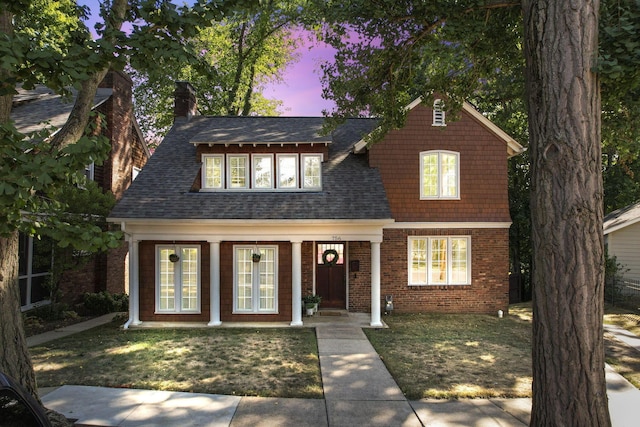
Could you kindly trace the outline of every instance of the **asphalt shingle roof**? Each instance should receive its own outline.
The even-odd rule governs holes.
[[[290,138],[286,131],[291,130],[296,140],[300,137],[313,138],[322,125],[324,118],[256,117],[238,117],[221,119],[214,117],[196,116],[187,121],[181,118],[177,121],[136,179],[110,214],[111,219],[257,219],[268,220],[297,219],[308,220],[331,219],[391,219],[392,215],[379,172],[368,166],[365,156],[351,153],[352,146],[377,124],[373,119],[351,119],[333,133],[329,150],[329,159],[322,164],[323,182],[322,191],[312,192],[257,192],[248,190],[243,192],[190,192],[191,188],[197,177],[201,165],[193,142],[200,137],[218,132],[217,123],[236,122],[248,130],[245,136],[241,135],[243,127],[234,128],[234,138],[260,138],[259,129],[269,129],[267,138]],[[299,129],[304,124],[307,129]]]
[[[195,143],[331,143],[331,135],[321,136],[322,122],[312,117],[290,117],[285,120],[281,117],[244,117],[210,117],[211,125],[194,136],[191,141]]]
[[[603,224],[604,234],[607,234],[613,230],[616,230],[636,223],[640,221],[640,202],[638,202],[610,213],[604,217]]]
[[[38,85],[32,90],[26,90],[21,88],[17,88],[18,94],[13,97],[13,106],[11,114],[11,118],[14,122],[17,130],[24,133],[42,130],[45,126],[52,126],[56,128],[62,127],[66,122],[73,106],[74,99],[65,99],[60,95],[56,94],[53,90],[42,85]],[[94,108],[109,98],[112,94],[112,90],[107,88],[99,88],[94,99],[93,106]],[[72,90],[74,97],[76,92]]]

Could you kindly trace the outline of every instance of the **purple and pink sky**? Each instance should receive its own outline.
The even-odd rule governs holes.
[[[266,98],[280,100],[284,103],[279,109],[282,116],[321,116],[323,109],[331,111],[335,104],[322,98],[322,89],[320,80],[321,74],[320,62],[333,59],[334,51],[331,47],[321,43],[314,43],[304,38],[296,52],[300,59],[288,67],[284,72],[282,78],[282,83],[268,85],[263,92]],[[78,5],[88,5],[92,12],[92,18],[87,24],[92,31],[96,19],[99,19],[99,0],[77,0]],[[192,3],[189,1],[176,1],[175,4]]]

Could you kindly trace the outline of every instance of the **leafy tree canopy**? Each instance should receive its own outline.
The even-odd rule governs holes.
[[[199,100],[199,109],[202,114],[215,115],[276,115],[280,101],[267,99],[260,93],[265,83],[281,80],[280,74],[287,65],[295,60],[294,52],[297,42],[290,30],[299,11],[290,7],[286,2],[266,1],[259,10],[233,14],[219,22],[198,29],[195,35],[186,41],[193,54],[181,61],[159,57],[151,68],[142,64],[142,68],[132,71],[136,85],[134,92],[137,112],[141,125],[146,134],[155,133],[164,134],[172,124],[173,118],[172,113],[174,81],[189,81],[196,89]]]

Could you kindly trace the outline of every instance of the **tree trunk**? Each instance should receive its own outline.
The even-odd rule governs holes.
[[[35,376],[29,353],[23,328],[18,280],[18,247],[19,241],[18,232],[14,231],[9,237],[0,237],[0,370],[12,377],[23,386],[39,401]]]
[[[597,57],[599,0],[578,0],[570,2],[550,0],[524,0],[525,52],[527,63],[527,88],[532,164],[532,182],[531,199],[533,254],[533,402],[531,426],[610,426],[604,367],[603,320],[604,271],[603,258],[602,210],[603,196],[600,137],[600,96],[597,76],[593,71]]]

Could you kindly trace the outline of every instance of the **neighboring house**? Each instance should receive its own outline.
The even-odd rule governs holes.
[[[615,256],[617,261],[621,266],[625,277],[637,280],[640,280],[640,202],[617,210],[605,216],[603,226],[606,244],[609,256]]]
[[[93,109],[105,115],[104,134],[110,139],[111,151],[103,165],[87,165],[86,172],[88,178],[96,181],[106,191],[111,191],[118,200],[149,158],[150,153],[133,114],[132,101],[132,80],[122,72],[110,72],[102,82],[94,100]],[[76,303],[85,292],[96,292],[104,290],[114,293],[125,293],[128,281],[127,244],[119,248],[93,256],[90,262],[80,270],[66,273],[60,286],[63,302]],[[47,126],[59,128],[66,122],[73,105],[73,100],[66,100],[45,86],[38,86],[32,90],[18,89],[18,94],[14,97],[11,117],[17,129],[23,133],[40,130]],[[51,271],[51,258],[48,246],[37,239],[21,234],[20,241],[19,278],[23,311],[48,301],[48,293],[42,286],[46,281]]]
[[[192,87],[183,81],[176,86],[175,123],[140,175],[111,213],[109,221],[120,224],[130,242],[130,317],[125,327],[153,321],[205,322],[212,326],[225,322],[284,321],[294,326],[303,325],[301,297],[314,293],[323,297],[320,307],[371,313],[371,325],[379,326],[386,296],[392,297],[395,311],[489,313],[509,309],[508,259],[508,231],[510,223],[507,188],[507,158],[524,150],[520,145],[466,103],[457,122],[445,123],[443,110],[415,102],[410,106],[406,127],[389,133],[380,143],[368,147],[363,138],[377,126],[374,119],[350,119],[329,136],[321,136],[323,118],[289,117],[208,117],[196,115],[196,98]]]

